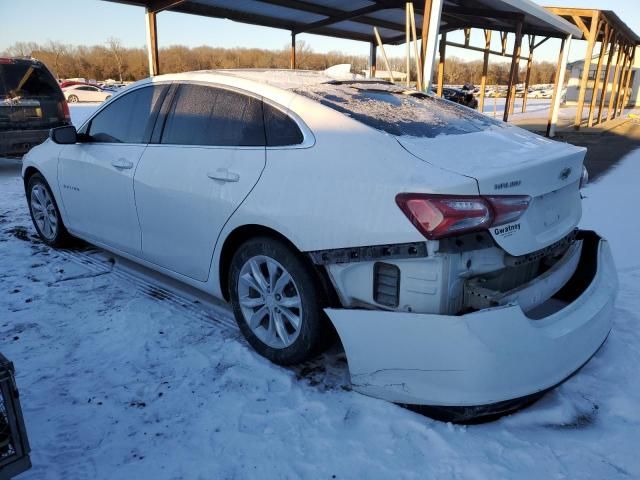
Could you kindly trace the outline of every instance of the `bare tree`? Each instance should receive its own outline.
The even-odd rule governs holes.
[[[99,80],[114,78],[123,81],[142,79],[148,75],[147,54],[143,48],[125,48],[117,38],[110,38],[105,46],[73,46],[51,41],[43,45],[20,42],[11,45],[3,54],[11,56],[34,56],[48,65],[59,78],[82,77]],[[279,50],[236,48],[224,48],[204,46],[193,48],[177,45],[161,49],[159,56],[163,73],[196,70],[232,68],[289,68],[289,45]],[[367,68],[368,60],[366,56],[347,55],[338,51],[323,53],[314,52],[306,42],[300,39],[297,43],[297,64],[299,69],[322,70],[337,64],[351,64],[353,72],[360,73]],[[446,62],[445,84],[461,84],[469,82],[479,85],[482,74],[482,61],[469,62],[455,57],[449,57]],[[555,73],[555,64],[548,62],[534,62],[531,77],[531,84],[552,83]],[[510,63],[495,61],[490,63],[488,75],[488,84],[506,84],[508,80]],[[394,70],[404,71],[404,58],[389,58]],[[523,81],[525,72],[521,70],[518,75]],[[417,78],[414,70],[411,78]]]
[[[8,56],[23,57],[30,57],[33,51],[38,49],[38,44],[31,42],[17,42],[8,48],[4,53],[4,54]]]
[[[126,49],[122,45],[120,40],[114,37],[110,37],[107,41],[107,45],[109,50],[112,54],[115,61],[119,80],[121,83],[123,80],[123,71],[125,64],[125,59]]]

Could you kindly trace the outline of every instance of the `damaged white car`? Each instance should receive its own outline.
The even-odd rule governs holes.
[[[496,411],[546,391],[576,372],[600,347],[609,333],[617,280],[608,244],[595,233],[576,230],[581,216],[581,186],[585,183],[584,149],[558,143],[493,120],[464,107],[414,91],[379,82],[332,80],[319,73],[247,70],[164,75],[141,81],[115,95],[76,131],[72,126],[52,130],[51,139],[30,152],[23,161],[23,176],[33,222],[43,241],[59,247],[74,235],[231,302],[242,333],[259,353],[280,365],[305,361],[325,347],[334,327],[345,348],[354,390],[395,402],[476,412]]]

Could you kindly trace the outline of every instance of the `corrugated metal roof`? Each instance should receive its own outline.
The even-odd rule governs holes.
[[[385,44],[402,44],[405,38],[405,0],[279,0],[105,0],[118,3],[142,6],[154,11],[162,10],[186,13],[218,18],[225,18],[240,22],[288,30],[298,33],[305,32],[367,42],[375,41],[372,27],[377,26]],[[515,31],[517,20],[523,20],[523,33],[563,38],[569,33],[580,38],[581,34],[576,27],[560,17],[552,14],[530,0],[444,0],[441,30],[448,31],[463,28],[485,28],[504,31]],[[419,35],[422,22],[423,2],[415,2],[416,20]]]

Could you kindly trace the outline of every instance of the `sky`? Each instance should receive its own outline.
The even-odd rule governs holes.
[[[109,37],[117,37],[127,47],[143,47],[146,43],[143,8],[96,0],[67,0],[63,2],[50,0],[0,0],[0,52],[16,42],[33,42],[44,43],[50,40],[76,45],[89,45],[104,44]],[[224,47],[256,47],[272,49],[280,49],[291,43],[289,31],[254,26],[222,20],[162,11],[158,16],[158,34],[160,47],[179,44],[193,47],[204,45]],[[555,5],[567,7],[602,8],[615,11],[633,30],[640,33],[640,0],[548,0]],[[316,52],[338,50],[349,54],[368,55],[368,43],[351,41],[308,34],[298,36]],[[557,61],[559,40],[551,40],[536,50],[536,60]],[[447,54],[471,60],[480,59],[483,54],[450,47]],[[584,42],[574,42],[570,51],[570,60],[584,57]],[[396,47],[386,47],[388,56],[405,56],[404,46]],[[483,40],[481,31],[472,33],[472,43],[479,45]],[[449,36],[452,41],[460,41],[461,33]],[[26,4],[29,12],[28,17],[24,14]],[[493,38],[497,48],[500,40]],[[20,19],[20,21],[6,21],[6,19]],[[535,1],[542,5],[550,2]]]

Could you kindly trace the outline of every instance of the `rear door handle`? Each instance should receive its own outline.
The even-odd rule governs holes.
[[[133,167],[133,163],[123,158],[118,159],[111,162],[112,166],[113,166],[118,169],[130,169]]]
[[[211,172],[207,173],[207,176],[212,179],[225,182],[238,182],[240,178],[239,174],[232,172],[225,168],[219,168],[215,172]]]

